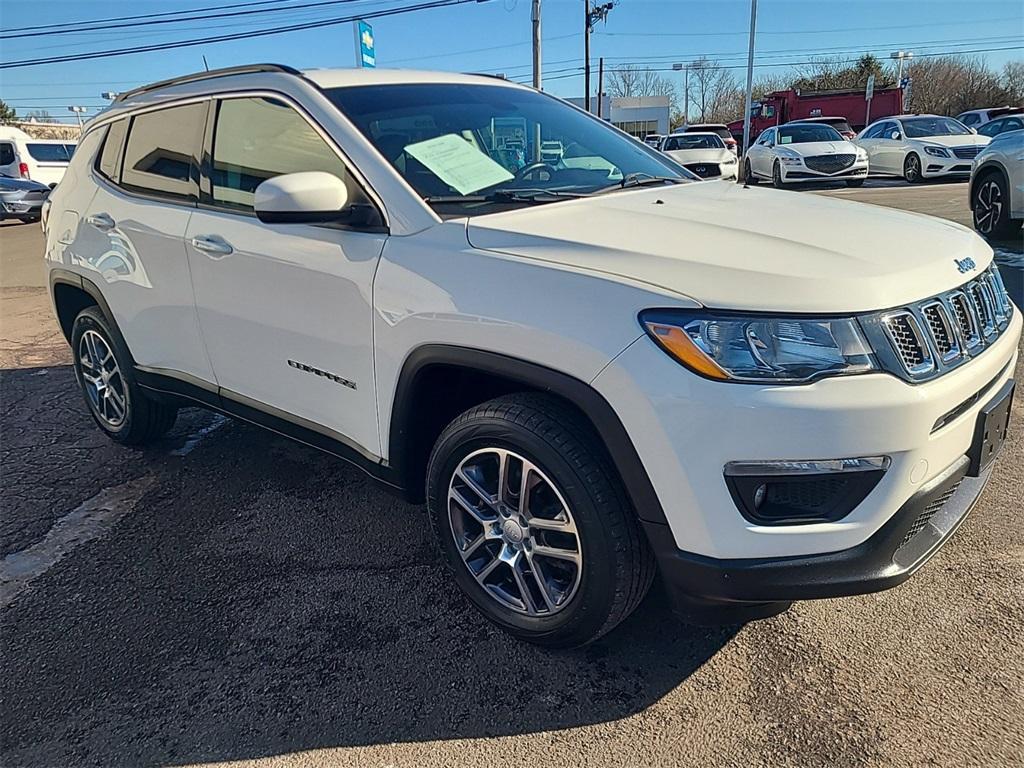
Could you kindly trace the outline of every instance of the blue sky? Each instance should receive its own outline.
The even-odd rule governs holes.
[[[1024,4],[1018,0],[976,0],[970,3],[932,0],[759,0],[757,49],[759,72],[784,72],[788,63],[834,55],[850,59],[867,50],[885,55],[898,48],[924,53],[1015,47],[979,54],[998,68],[1007,60],[1024,58]],[[351,24],[246,40],[96,60],[0,70],[0,97],[23,113],[40,107],[61,118],[71,117],[65,106],[78,103],[94,110],[104,103],[99,94],[202,69],[204,53],[211,68],[258,61],[274,61],[300,67],[352,67],[355,57]],[[530,0],[492,0],[374,20],[378,66],[504,73],[516,80],[530,79]],[[658,68],[706,55],[734,68],[738,79],[743,76],[749,15],[749,0],[620,0],[591,40],[595,78],[598,55],[608,63],[638,62]],[[413,0],[353,0],[346,4],[247,17],[179,23],[147,28],[111,30],[0,41],[0,60],[9,61],[200,37],[341,16],[417,2]],[[48,0],[44,2],[0,1],[0,25],[4,29],[228,4],[242,0]],[[562,96],[582,95],[582,36],[583,0],[543,0],[545,89]],[[311,0],[286,0],[293,5]]]

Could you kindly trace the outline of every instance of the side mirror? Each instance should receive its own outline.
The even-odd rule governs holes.
[[[310,171],[280,175],[260,183],[255,190],[254,209],[259,220],[265,223],[327,223],[343,221],[352,214],[345,209],[348,202],[348,189],[337,176],[321,171]]]
[[[901,133],[897,130],[895,130],[891,132],[890,138],[894,140],[900,140],[901,138]]]

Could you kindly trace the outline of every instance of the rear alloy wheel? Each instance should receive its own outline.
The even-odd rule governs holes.
[[[160,437],[170,430],[176,419],[177,411],[175,407],[150,399],[139,387],[135,381],[131,357],[119,336],[115,334],[102,311],[97,306],[90,306],[78,314],[72,327],[71,343],[74,360],[74,369],[90,413],[99,427],[112,439],[123,444],[136,445],[150,442]]]
[[[979,181],[974,188],[972,204],[974,226],[979,233],[996,239],[1009,237],[1020,228],[1020,222],[1011,219],[1007,203],[1008,197],[1004,180],[999,174],[990,172]]]
[[[909,153],[905,159],[904,166],[904,177],[906,181],[913,184],[920,183],[923,179],[920,157],[914,153]]]
[[[485,617],[514,636],[533,643],[557,647],[583,646],[611,630],[634,610],[648,590],[654,575],[654,560],[620,480],[593,428],[571,407],[553,397],[537,393],[522,393],[498,398],[464,412],[442,432],[431,455],[427,473],[428,512],[438,545],[460,588]]]
[[[760,182],[753,174],[749,160],[744,160],[744,183],[748,185],[756,185]]]
[[[776,160],[773,166],[773,173],[772,177],[773,185],[776,189],[783,189],[785,186],[785,182],[783,178],[780,163]]]

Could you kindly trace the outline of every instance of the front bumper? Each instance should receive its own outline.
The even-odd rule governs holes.
[[[757,610],[797,600],[831,598],[884,590],[903,583],[932,557],[955,532],[973,508],[991,473],[991,468],[978,477],[966,477],[970,459],[965,454],[906,501],[878,531],[859,545],[832,553],[779,558],[716,559],[678,550],[667,526],[645,522],[645,530],[659,563],[661,574],[677,606],[686,613],[721,605]]]
[[[859,179],[866,179],[868,175],[868,161],[857,161],[849,168],[833,173],[824,173],[810,169],[804,165],[780,166],[784,183],[816,181]]]
[[[960,177],[969,177],[972,169],[973,159],[969,158],[963,159],[954,156],[949,158],[936,157],[926,154],[921,154],[922,175],[929,178],[955,176]]]

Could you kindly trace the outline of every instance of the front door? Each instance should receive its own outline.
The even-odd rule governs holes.
[[[281,174],[315,170],[333,173],[349,185],[351,200],[369,202],[337,152],[302,114],[278,98],[242,97],[218,101],[211,139],[209,169],[203,178],[202,205],[192,216],[185,236],[201,328],[223,396],[355,444],[366,453],[380,456],[373,370],[372,323],[372,281],[386,235],[380,231],[359,231],[335,226],[261,223],[253,213],[254,190],[261,181]]]

